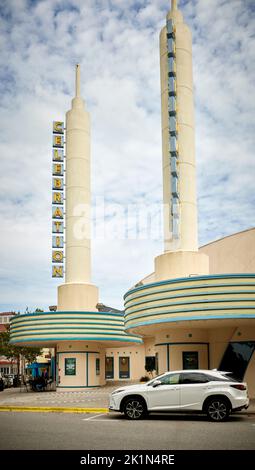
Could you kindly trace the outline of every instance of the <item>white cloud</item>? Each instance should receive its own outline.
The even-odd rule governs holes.
[[[111,202],[125,204],[137,203],[152,204],[161,200],[161,161],[160,96],[158,34],[164,24],[169,0],[140,1],[130,0],[39,0],[1,0],[0,43],[1,47],[0,68],[0,147],[1,169],[0,181],[1,259],[0,280],[1,308],[48,307],[56,302],[56,284],[51,278],[51,120],[64,118],[64,113],[69,109],[74,87],[74,64],[79,60],[82,70],[82,92],[91,115],[92,127],[92,180],[93,198],[104,196]],[[197,0],[179,1],[184,15],[193,32],[193,53],[196,106],[196,130],[200,234],[201,244],[254,225],[254,82],[254,9],[252,0]],[[102,302],[122,307],[122,296],[128,288],[153,269],[153,259],[162,249],[162,242],[126,240],[94,240],[92,244],[94,282],[99,285]]]

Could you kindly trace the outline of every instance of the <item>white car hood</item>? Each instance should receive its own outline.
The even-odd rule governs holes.
[[[139,391],[146,390],[147,386],[146,384],[136,384],[132,385],[120,387],[114,390],[112,393],[120,391]]]

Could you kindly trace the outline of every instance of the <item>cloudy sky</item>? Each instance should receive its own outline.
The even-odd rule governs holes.
[[[105,231],[98,230],[103,221],[94,213],[94,223],[97,228],[92,239],[93,282],[100,287],[100,301],[122,309],[122,295],[141,278],[153,271],[153,258],[163,251],[162,233],[158,229],[148,236],[132,237],[128,231],[121,235],[116,228],[118,208],[156,206],[162,199],[161,174],[160,90],[158,37],[170,5],[168,0],[0,0],[0,165],[0,310],[32,310],[38,307],[45,309],[56,303],[56,288],[59,282],[51,278],[51,164],[52,120],[62,120],[73,96],[74,82],[74,65],[79,61],[82,72],[82,93],[92,119],[92,186],[94,207],[99,207],[103,200],[106,208]],[[255,75],[255,0],[179,0],[180,6],[193,34],[193,56],[196,115],[196,138],[200,245],[229,234],[254,226],[255,200],[255,131],[254,127],[255,97],[254,79]]]

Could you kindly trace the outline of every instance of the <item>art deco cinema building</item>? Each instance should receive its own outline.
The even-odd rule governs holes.
[[[185,23],[176,1],[172,0],[171,9],[167,15],[166,23],[160,34],[160,62],[161,84],[163,195],[164,209],[164,253],[156,257],[154,272],[139,282],[125,294],[125,314],[97,311],[98,289],[90,281],[90,240],[76,237],[75,230],[77,213],[75,208],[81,204],[90,205],[90,132],[89,117],[80,94],[79,67],[76,74],[76,94],[66,118],[66,281],[58,290],[58,311],[16,316],[11,323],[11,338],[15,344],[29,344],[56,348],[56,378],[58,390],[104,385],[106,380],[138,380],[146,374],[145,365],[150,364],[159,373],[176,369],[217,368],[233,371],[236,376],[247,381],[251,398],[255,396],[255,280],[255,230],[251,229],[198,248],[196,177],[192,64],[192,41],[190,29]],[[86,226],[89,231],[90,220],[89,211]]]

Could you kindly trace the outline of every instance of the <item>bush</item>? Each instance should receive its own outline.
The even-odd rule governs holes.
[[[140,378],[140,382],[147,382],[151,379],[147,376],[144,376]]]

